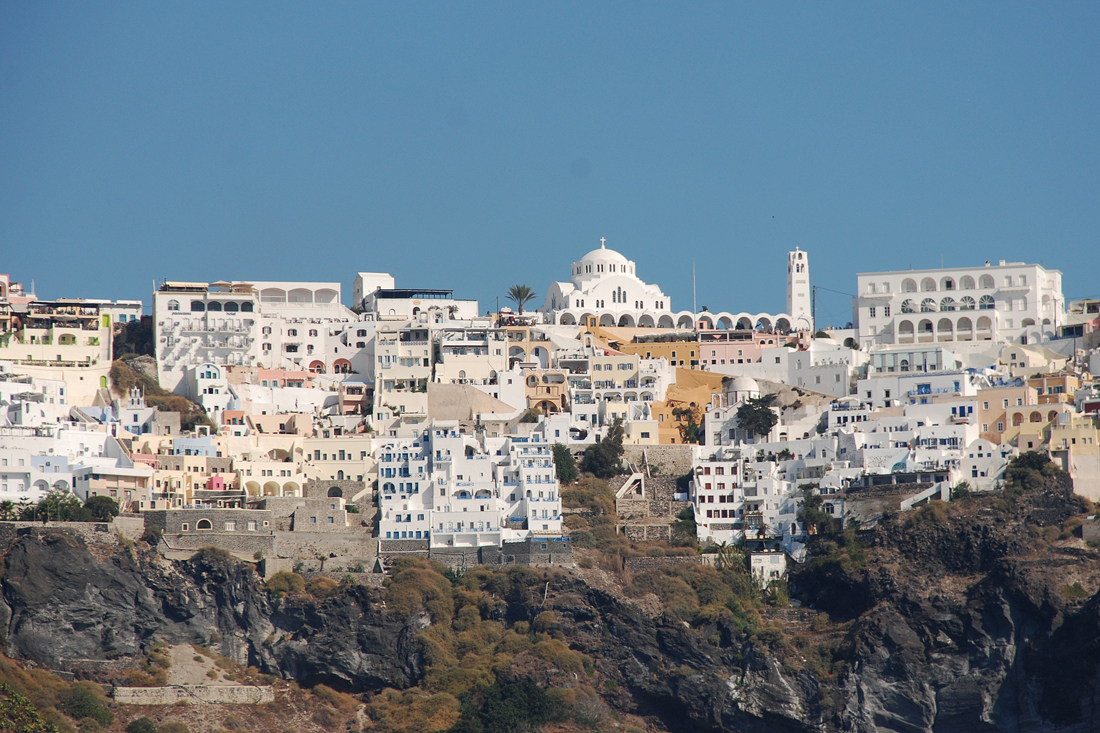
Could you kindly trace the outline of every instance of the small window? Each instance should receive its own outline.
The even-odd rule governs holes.
[[[181,527],[182,531],[187,532],[185,531],[189,531],[189,523],[184,522]]]

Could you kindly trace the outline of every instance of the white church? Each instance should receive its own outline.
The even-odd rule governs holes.
[[[788,253],[787,305],[789,313],[749,313],[673,311],[669,297],[657,285],[644,282],[636,275],[636,264],[617,251],[605,248],[606,239],[601,239],[601,247],[591,251],[571,266],[571,276],[569,282],[555,282],[548,288],[545,302],[539,310],[548,322],[563,325],[577,325],[594,316],[600,326],[710,330],[715,329],[733,329],[788,332],[812,328],[808,254],[799,250]]]

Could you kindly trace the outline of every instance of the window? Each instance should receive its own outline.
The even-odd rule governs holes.
[[[247,527],[248,531],[257,531],[257,522],[253,520],[247,521]]]
[[[889,307],[888,305],[883,307],[883,314],[886,318],[890,316],[890,305]]]
[[[167,311],[179,311],[180,306],[179,301],[175,300],[170,300],[167,305]]]
[[[871,307],[867,310],[869,310],[869,317],[874,318],[876,317],[876,309],[875,307]]]
[[[231,520],[224,523],[224,527],[225,531],[236,531],[236,522]]]

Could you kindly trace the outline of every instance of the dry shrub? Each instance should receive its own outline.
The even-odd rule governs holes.
[[[582,654],[572,650],[562,641],[555,639],[550,639],[536,643],[532,651],[538,657],[550,663],[562,671],[574,673],[580,675],[584,674],[585,666],[591,664],[589,658]]]
[[[305,586],[305,590],[316,598],[323,599],[337,595],[340,591],[340,584],[336,581],[328,577],[320,576],[309,581]]]
[[[556,614],[552,611],[543,611],[534,619],[533,626],[536,632],[548,632],[558,625],[559,620]]]
[[[431,615],[433,623],[449,624],[454,611],[453,594],[450,580],[443,574],[444,566],[419,558],[399,558],[394,564],[392,580],[388,587],[386,601],[387,609],[400,616],[410,616],[418,607],[425,606]]]
[[[1083,518],[1079,516],[1071,517],[1061,524],[1059,539],[1067,539],[1075,535],[1082,525],[1083,523]]]
[[[189,726],[185,723],[180,721],[171,721],[161,724],[158,728],[158,733],[191,733]]]
[[[355,711],[360,705],[359,701],[350,695],[335,690],[323,684],[318,684],[312,690],[313,694],[331,705],[335,708],[343,712],[347,713]]]
[[[375,723],[374,729],[382,733],[440,733],[448,730],[456,724],[461,716],[459,700],[452,695],[445,693],[427,695],[413,691],[400,692],[392,689],[387,689],[373,699],[368,707],[369,716]]]
[[[305,582],[302,576],[296,573],[285,571],[281,571],[274,574],[266,583],[268,590],[274,593],[294,593],[301,592],[305,586]]]

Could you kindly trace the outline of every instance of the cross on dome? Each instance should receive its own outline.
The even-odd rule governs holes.
[[[601,237],[601,249],[605,249],[605,245],[606,239],[605,237]]]

